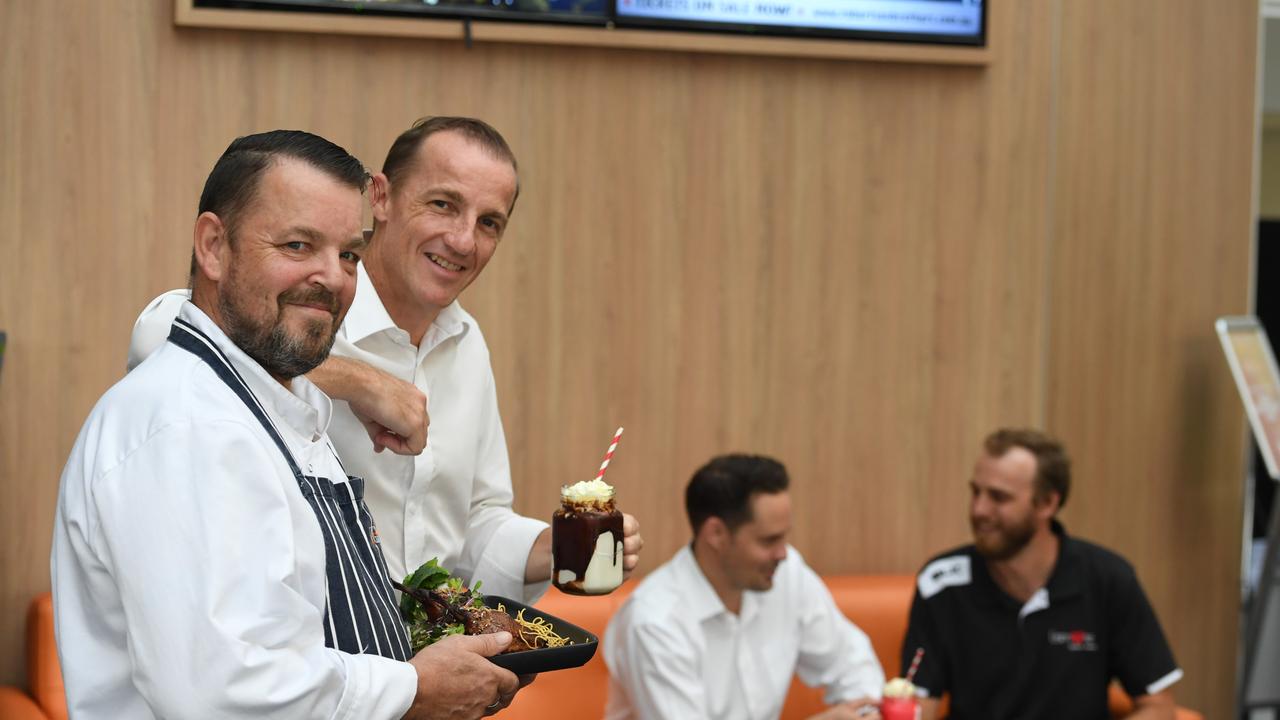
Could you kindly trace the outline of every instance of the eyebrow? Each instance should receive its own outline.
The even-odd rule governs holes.
[[[434,187],[429,189],[423,194],[428,198],[433,195],[441,195],[450,200],[461,205],[464,199],[463,195],[459,192],[450,188],[444,187]]]
[[[309,240],[315,241],[319,241],[323,239],[323,233],[313,228],[305,226],[292,226],[284,232],[284,236],[300,235]]]
[[[287,229],[284,234],[285,237],[299,235],[313,242],[320,242],[324,240],[324,234],[317,229],[306,226],[294,226]],[[362,231],[359,235],[352,236],[345,241],[343,245],[345,250],[359,250],[368,246],[371,240],[366,237]]]
[[[447,187],[436,187],[428,189],[424,194],[424,198],[428,198],[433,195],[439,195],[459,205],[465,203],[465,197],[459,192]],[[483,213],[482,212],[481,217],[497,218],[504,226],[508,221],[508,217],[507,213],[501,210],[495,210]]]
[[[362,231],[359,235],[351,237],[345,245],[344,248],[351,251],[357,251],[362,250],[368,247],[370,243],[370,239]]]

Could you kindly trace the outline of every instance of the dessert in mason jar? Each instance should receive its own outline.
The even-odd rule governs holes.
[[[556,587],[567,593],[581,595],[596,595],[609,593],[621,585],[623,578],[623,519],[614,502],[614,488],[599,478],[561,487],[561,506],[552,517],[552,580]]]
[[[917,691],[916,687],[908,680],[904,678],[893,678],[886,683],[883,690],[883,697],[880,708],[882,720],[918,720],[920,713]]]

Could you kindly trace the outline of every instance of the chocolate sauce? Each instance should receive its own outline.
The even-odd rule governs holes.
[[[623,517],[614,505],[613,499],[602,502],[575,503],[568,500],[562,500],[562,506],[554,514],[552,520],[552,549],[553,557],[552,580],[556,587],[566,593],[579,595],[602,594],[611,591],[613,587],[591,591],[584,588],[584,580],[601,534],[611,534],[610,547],[615,548],[613,564],[621,566],[621,551],[616,549],[623,541]],[[561,571],[571,571],[574,579],[561,582]]]

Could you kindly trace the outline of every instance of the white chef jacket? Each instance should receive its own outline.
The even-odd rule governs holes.
[[[432,558],[470,584],[482,580],[481,592],[532,602],[549,588],[550,581],[525,584],[524,576],[529,550],[548,523],[518,515],[512,510],[513,494],[509,461],[487,346],[477,323],[456,301],[441,311],[416,348],[411,344],[408,333],[394,324],[361,263],[355,298],[335,341],[333,355],[359,360],[417,386],[427,395],[430,424],[426,449],[417,457],[375,452],[367,432],[344,401],[335,400],[330,435],[350,473],[366,479],[365,501],[378,524],[384,555],[392,578],[398,580]],[[173,290],[152,301],[136,322],[130,348],[130,367],[141,361],[164,338],[178,306],[190,295],[187,290]]]
[[[763,592],[745,591],[739,615],[728,611],[697,564],[691,549],[686,546],[665,564],[647,576],[608,623],[603,646],[611,682],[605,720],[715,719],[720,720],[776,720],[780,715],[794,672],[808,685],[825,687],[825,702],[830,705],[864,697],[879,699],[885,678],[867,635],[841,614],[826,587],[793,547],[775,572],[772,589]]]
[[[318,522],[281,452],[241,400],[194,354],[168,343],[101,397],[82,429],[62,475],[51,557],[55,630],[71,718],[400,718],[416,694],[416,671],[408,664],[373,655],[352,655],[325,647],[325,550]],[[291,393],[242,352],[197,307],[185,303],[179,315],[214,340],[261,401],[304,473],[346,481],[324,434],[331,414],[329,399],[304,378],[295,378]]]

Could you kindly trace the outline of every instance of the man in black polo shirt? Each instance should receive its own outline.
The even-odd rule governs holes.
[[[913,681],[929,697],[922,701],[923,720],[937,718],[939,696],[950,693],[950,718],[957,720],[1043,720],[1057,718],[1084,720],[1108,718],[1108,683],[1115,677],[1136,702],[1132,718],[1174,718],[1174,703],[1168,688],[1182,677],[1153,611],[1130,565],[1114,552],[1069,536],[1054,517],[1069,495],[1070,464],[1060,443],[1034,430],[1005,430],[989,435],[972,474],[970,516],[974,542],[931,559],[919,575],[903,652],[904,672],[919,647],[925,651]]]

